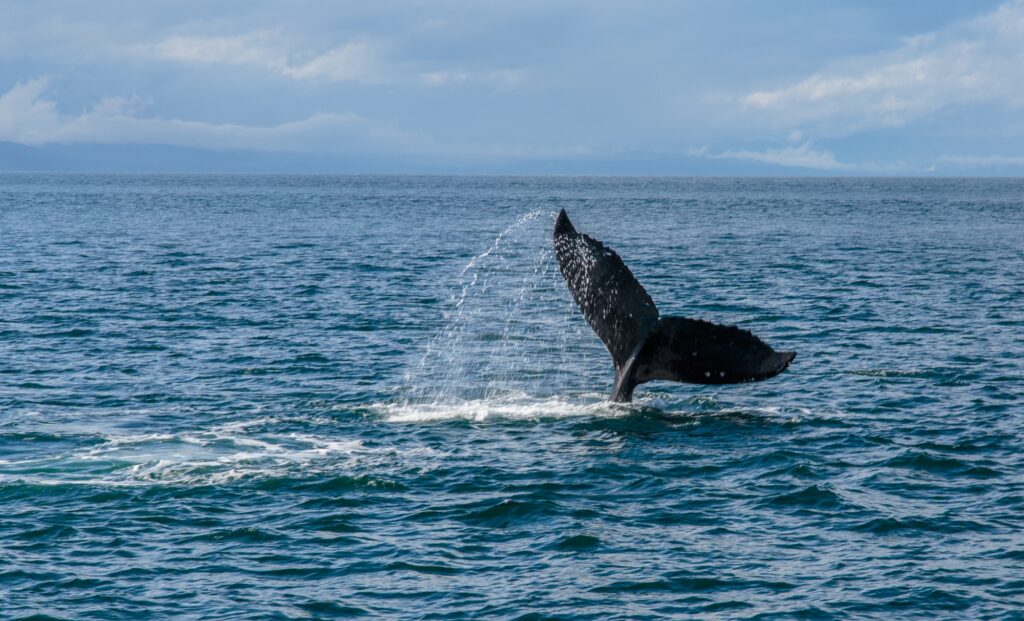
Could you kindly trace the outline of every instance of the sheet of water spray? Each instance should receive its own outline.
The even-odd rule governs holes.
[[[406,378],[408,387],[403,405],[453,405],[470,402],[486,402],[498,407],[515,402],[526,408],[529,402],[581,392],[587,386],[580,370],[591,367],[595,356],[608,356],[587,325],[566,288],[555,259],[550,237],[556,211],[538,209],[524,214],[500,234],[486,250],[471,259],[461,272],[461,283],[452,296],[446,324],[431,341],[417,364],[413,365]],[[604,365],[610,374],[610,359]]]

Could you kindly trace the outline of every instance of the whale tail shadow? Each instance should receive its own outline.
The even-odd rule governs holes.
[[[789,365],[796,356],[796,352],[777,352],[749,331],[696,319],[669,316],[661,317],[653,301],[619,256],[601,242],[578,232],[563,209],[555,220],[554,245],[561,272],[584,316],[612,355],[616,377],[611,399],[618,402],[629,402],[636,386],[654,379],[701,384],[728,384],[763,380],[777,375]]]

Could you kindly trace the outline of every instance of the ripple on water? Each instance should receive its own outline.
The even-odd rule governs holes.
[[[984,478],[998,477],[1000,473],[992,468],[985,466],[973,464],[966,460],[950,457],[946,457],[922,451],[909,450],[897,456],[884,461],[879,466],[884,467],[913,470],[931,473],[948,477],[953,476],[964,476]]]

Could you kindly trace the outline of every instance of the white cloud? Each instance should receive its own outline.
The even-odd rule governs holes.
[[[492,70],[472,72],[459,69],[454,70],[429,71],[418,74],[420,83],[427,86],[437,87],[468,82],[481,83],[496,86],[500,88],[515,88],[524,82],[526,78],[525,70],[509,69]]]
[[[900,48],[888,53],[854,60],[810,76],[794,84],[778,88],[751,92],[739,100],[746,111],[757,113],[780,125],[814,124],[819,133],[843,134],[872,127],[896,127],[951,106],[976,103],[994,103],[1007,106],[1018,106],[1024,103],[1024,0],[1014,0],[981,17],[954,25],[944,30],[906,39]]]
[[[701,155],[714,159],[734,159],[755,161],[783,166],[827,170],[847,170],[854,167],[836,160],[834,154],[828,151],[813,149],[809,142],[799,146],[759,151],[742,149],[736,150],[727,150],[717,154],[709,154],[706,148],[689,151],[693,155]]]
[[[941,162],[967,167],[1015,166],[1024,166],[1024,156],[989,155],[985,156],[969,155],[965,156],[944,156],[940,158]]]
[[[519,69],[489,69],[472,71],[461,69],[439,69],[416,72],[415,63],[399,63],[388,60],[387,46],[382,42],[365,38],[353,40],[319,53],[304,49],[297,49],[281,35],[268,30],[234,36],[170,36],[155,44],[132,48],[144,56],[188,64],[220,64],[258,67],[275,74],[301,80],[325,80],[335,82],[384,83],[410,79],[424,86],[437,87],[466,83],[482,84],[504,89],[516,88],[526,80],[526,71]]]
[[[286,65],[285,57],[281,51],[274,48],[272,42],[273,36],[268,33],[253,33],[247,35],[214,37],[194,36],[177,36],[169,37],[151,46],[151,51],[156,58],[189,63],[212,63],[265,65],[278,71]]]
[[[353,154],[422,155],[457,158],[498,157],[502,158],[577,157],[593,154],[587,146],[552,147],[495,143],[484,144],[441,142],[421,133],[405,131],[395,123],[372,119],[350,112],[319,112],[298,120],[264,126],[209,122],[145,116],[138,98],[106,97],[78,115],[63,114],[56,103],[47,97],[49,78],[44,76],[25,82],[20,82],[0,97],[0,140],[35,146],[50,144],[88,143],[95,144],[159,144],[207,149],[341,153]]]
[[[48,141],[47,138],[57,131],[59,125],[56,104],[41,97],[48,85],[48,79],[44,76],[24,83],[19,82],[9,91],[0,97],[0,139],[28,144],[40,144]]]
[[[286,75],[301,79],[325,78],[334,81],[353,81],[376,82],[384,81],[386,71],[378,46],[368,41],[353,41],[330,50],[303,64],[285,66],[282,71]]]
[[[421,73],[419,77],[421,83],[428,86],[442,86],[464,82],[470,78],[470,74],[464,71],[458,70],[452,71],[434,71]]]
[[[384,82],[388,80],[389,67],[384,58],[384,46],[378,42],[365,39],[353,40],[318,54],[307,51],[293,51],[283,38],[271,32],[261,31],[238,36],[171,36],[151,46],[142,46],[143,52],[159,59],[192,64],[216,64],[245,65],[263,68],[277,74],[299,79],[323,79],[334,81]]]
[[[55,143],[158,144],[217,149],[246,149],[280,151],[344,151],[404,153],[425,152],[437,146],[424,137],[402,131],[393,124],[366,118],[353,113],[316,113],[304,119],[267,126],[257,126],[140,116],[136,99],[106,98],[77,116],[62,115],[54,102],[45,97],[49,79],[42,77],[26,82],[20,82],[0,97],[0,140],[32,145]]]

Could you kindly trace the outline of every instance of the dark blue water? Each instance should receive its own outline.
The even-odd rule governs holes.
[[[80,619],[573,618],[1024,618],[1024,180],[657,179],[23,175],[0,177],[0,618]],[[553,215],[565,207],[578,227],[616,248],[665,312],[740,324],[799,357],[788,371],[769,382],[732,386],[644,385],[632,407],[605,404],[612,378],[610,358],[573,305],[548,248]]]

